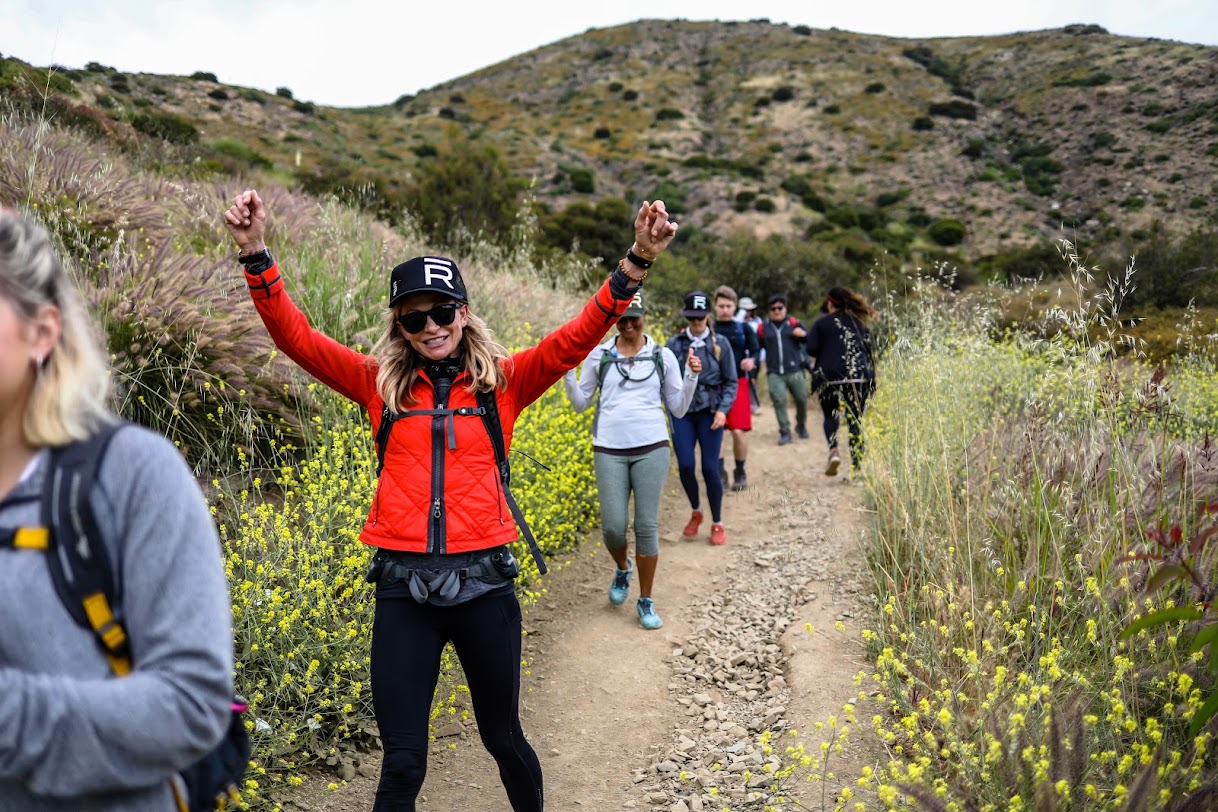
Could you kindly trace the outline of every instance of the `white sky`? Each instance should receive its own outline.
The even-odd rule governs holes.
[[[537,2],[525,0],[143,0],[0,0],[0,53],[40,66],[55,64],[78,68],[93,60],[126,72],[188,75],[196,71],[211,71],[224,83],[274,91],[279,85],[291,88],[296,98],[331,106],[380,105],[569,36],[640,19],[741,20],[767,17],[771,22],[906,37],[977,35],[1050,28],[1073,23],[1098,23],[1114,33],[1218,45],[1218,3],[1213,0],[875,0],[670,0],[661,3],[636,0]]]

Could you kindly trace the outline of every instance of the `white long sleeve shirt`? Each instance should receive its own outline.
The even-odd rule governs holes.
[[[657,344],[647,335],[644,346],[635,357],[618,356],[615,336],[593,350],[585,361],[578,379],[573,369],[564,376],[564,384],[568,398],[576,412],[583,412],[594,402],[598,402],[598,414],[594,425],[593,446],[606,449],[630,449],[652,446],[669,441],[669,431],[664,406],[679,418],[685,414],[693,398],[698,382],[698,374],[687,372],[683,375],[681,367],[672,351]],[[607,352],[611,358],[604,364],[602,377],[602,358]],[[663,370],[662,376],[655,360],[658,353]]]

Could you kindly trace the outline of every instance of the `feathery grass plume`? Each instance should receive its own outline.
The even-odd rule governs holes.
[[[1125,801],[1120,808],[1120,812],[1140,812],[1152,808],[1153,798],[1152,793],[1156,780],[1156,774],[1162,753],[1160,749],[1156,749],[1149,763],[1144,766],[1130,786]]]
[[[150,239],[164,239],[171,229],[161,202],[172,194],[166,181],[152,176],[133,177],[119,160],[107,155],[98,144],[77,133],[41,124],[19,124],[11,120],[0,121],[0,199],[21,203],[37,214],[47,228],[61,241],[68,254],[76,255],[104,249],[126,232]]]

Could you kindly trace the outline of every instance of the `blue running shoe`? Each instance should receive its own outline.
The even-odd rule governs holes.
[[[662,620],[656,612],[654,608],[653,600],[648,597],[640,597],[636,604],[640,624],[644,629],[653,630],[662,627]]]
[[[628,568],[625,570],[615,569],[615,576],[608,592],[609,600],[613,605],[620,605],[625,602],[629,591],[630,582],[634,567],[634,563],[632,559],[628,559]]]

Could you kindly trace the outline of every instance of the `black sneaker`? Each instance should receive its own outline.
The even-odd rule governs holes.
[[[722,484],[726,484],[729,480],[727,471],[724,460],[721,459],[720,462],[719,471],[721,482]]]
[[[782,445],[789,444],[792,440],[790,433],[786,431],[780,431],[778,445]]]
[[[745,490],[747,487],[747,477],[744,471],[741,471],[734,474],[731,490],[737,492]]]
[[[797,426],[796,430],[797,436],[801,439],[809,439],[809,434],[805,426]]]

